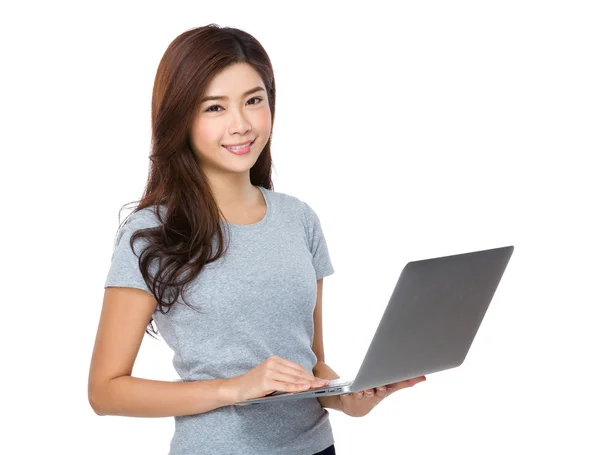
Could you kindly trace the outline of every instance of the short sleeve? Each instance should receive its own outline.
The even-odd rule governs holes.
[[[327,244],[323,230],[321,226],[320,219],[316,213],[307,203],[303,202],[305,209],[306,217],[308,224],[308,239],[309,245],[313,258],[313,264],[315,271],[317,280],[333,274],[335,271],[330,258]]]
[[[137,212],[131,214],[129,218],[121,227],[117,235],[117,239],[114,248],[108,273],[105,282],[104,287],[114,286],[119,287],[131,287],[144,290],[152,294],[143,277],[139,267],[139,257],[149,242],[143,238],[137,238],[134,242],[135,255],[130,246],[130,240],[134,232],[140,229],[152,226],[142,222],[141,218],[143,214]]]

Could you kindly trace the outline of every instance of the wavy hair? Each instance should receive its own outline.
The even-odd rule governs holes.
[[[219,222],[221,213],[198,159],[189,144],[190,130],[201,100],[212,78],[231,64],[247,63],[257,71],[265,84],[271,115],[271,132],[275,116],[275,84],[273,68],[265,49],[251,34],[238,29],[210,24],[205,26],[187,30],[171,42],[160,61],[154,81],[151,108],[152,138],[148,178],[144,192],[136,207],[128,216],[145,208],[152,207],[161,224],[157,227],[136,230],[129,241],[131,250],[135,239],[142,238],[147,245],[138,258],[138,265],[145,281],[156,300],[160,310],[164,315],[181,296],[185,305],[184,287],[198,275],[206,263],[214,262],[226,252],[223,233]],[[254,166],[250,170],[251,184],[273,190],[271,175],[272,163],[269,138]],[[158,334],[151,317],[146,330],[149,335]],[[155,260],[160,266],[153,277],[148,269]],[[216,233],[218,240],[214,256],[212,240]],[[158,207],[162,205],[166,207],[164,219]]]

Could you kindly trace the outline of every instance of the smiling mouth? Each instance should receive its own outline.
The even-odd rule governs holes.
[[[240,146],[227,146],[223,145],[223,147],[227,149],[229,152],[234,154],[239,155],[245,154],[250,152],[255,141],[256,140],[254,140],[250,142]]]
[[[238,145],[222,145],[227,148],[238,149],[244,148],[248,146],[253,144],[255,140],[254,140]]]

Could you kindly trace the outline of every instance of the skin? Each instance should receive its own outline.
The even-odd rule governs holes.
[[[261,191],[252,185],[250,179],[250,169],[258,159],[271,134],[271,115],[266,88],[258,72],[251,66],[245,63],[238,63],[229,66],[213,78],[203,96],[224,96],[228,99],[203,101],[199,106],[190,131],[190,144],[194,152],[199,158],[202,168],[206,175],[219,207],[224,214],[231,214],[232,218],[260,218],[260,209],[266,207]],[[234,155],[222,146],[236,144],[255,139],[250,152],[243,155]],[[245,96],[245,91],[261,86],[262,90]]]
[[[384,399],[400,389],[411,387],[426,380],[426,376],[422,376],[411,379],[376,388],[348,394],[340,395],[340,410],[346,414],[355,417],[361,417],[366,415],[377,405]]]

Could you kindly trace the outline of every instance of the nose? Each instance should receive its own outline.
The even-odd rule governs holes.
[[[229,127],[229,134],[232,135],[237,132],[241,137],[242,136],[252,129],[250,122],[246,119],[242,112],[237,111],[235,108],[230,111],[233,113],[232,116],[231,123]]]

